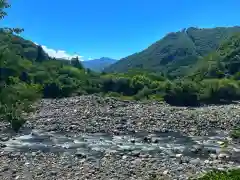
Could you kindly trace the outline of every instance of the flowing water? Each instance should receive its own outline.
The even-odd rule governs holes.
[[[153,156],[157,156],[161,155],[168,156],[176,156],[176,154],[183,154],[184,156],[197,157],[203,159],[207,159],[210,153],[215,153],[217,154],[222,151],[226,152],[231,154],[232,160],[240,160],[240,145],[228,144],[228,146],[223,147],[223,142],[226,141],[226,133],[219,131],[203,137],[191,136],[184,136],[177,132],[159,133],[154,134],[140,133],[130,134],[115,136],[101,133],[89,134],[83,134],[76,136],[63,133],[49,132],[43,132],[35,130],[29,133],[26,132],[25,135],[19,136],[1,143],[7,145],[3,149],[6,151],[32,152],[37,151],[57,153],[67,153],[71,155],[76,155],[84,157],[91,157],[99,160],[105,153],[114,153],[124,155],[124,154],[136,156],[139,154],[149,154]],[[193,149],[200,148],[201,150],[197,152]]]

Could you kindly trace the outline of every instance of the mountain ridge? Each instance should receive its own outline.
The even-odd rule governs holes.
[[[142,51],[135,53],[120,60],[116,63],[112,65],[105,69],[106,72],[125,72],[130,69],[139,68],[148,69],[154,71],[163,71],[167,73],[180,74],[183,72],[187,71],[188,66],[192,65],[196,63],[198,58],[202,57],[215,50],[216,50],[222,41],[227,39],[235,33],[240,32],[240,26],[234,26],[232,27],[226,27],[204,28],[189,27],[177,32],[171,32],[167,34],[161,39],[152,44],[148,47]]]

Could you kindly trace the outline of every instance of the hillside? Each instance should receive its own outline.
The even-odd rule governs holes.
[[[49,59],[48,55],[45,53],[41,46],[39,46],[28,40],[22,38],[22,37],[8,33],[6,33],[1,30],[0,31],[0,50],[1,52],[10,51],[15,54],[20,55],[20,56],[32,61],[44,61],[48,59]]]
[[[239,76],[240,68],[240,33],[231,37],[227,40],[222,43],[217,50],[202,58],[198,60],[196,64],[192,70],[193,75],[200,75],[202,79],[207,78],[220,78],[228,76],[233,76],[231,75]]]
[[[106,72],[125,72],[132,68],[138,68],[149,69],[153,71],[160,71],[176,75],[186,74],[191,66],[195,64],[198,58],[206,55],[211,52],[216,50],[222,41],[227,39],[231,36],[237,32],[240,32],[240,26],[236,26],[234,27],[228,27],[206,28],[205,29],[195,28],[192,27],[178,32],[168,34],[163,38],[150,46],[146,49],[141,52],[134,54],[122,59],[108,68],[106,68]]]
[[[82,61],[82,63],[84,67],[93,70],[91,71],[99,72],[103,71],[103,70],[112,64],[114,64],[117,60],[105,57],[101,57],[103,58],[97,59],[86,61]]]

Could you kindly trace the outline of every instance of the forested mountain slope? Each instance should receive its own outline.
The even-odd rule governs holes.
[[[195,64],[198,58],[206,55],[211,52],[216,50],[222,41],[227,39],[237,32],[240,32],[240,26],[236,26],[234,27],[229,27],[205,28],[201,29],[192,27],[178,32],[168,34],[163,38],[147,48],[141,52],[134,54],[122,59],[105,70],[107,72],[125,72],[132,68],[137,68],[148,69],[154,71],[159,71],[177,75],[186,74],[191,66]]]
[[[220,78],[234,75],[234,77],[236,77],[240,75],[240,33],[238,33],[222,43],[217,50],[213,52],[202,58],[200,58],[194,67],[192,72],[196,75],[200,75],[202,79],[207,78]]]

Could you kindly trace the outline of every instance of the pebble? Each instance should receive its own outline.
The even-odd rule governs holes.
[[[135,139],[131,139],[130,141],[131,143],[135,143],[137,141]]]
[[[121,157],[123,158],[122,159],[124,160],[128,158],[129,157],[125,155]]]
[[[199,145],[196,145],[192,147],[191,152],[196,153],[198,153],[202,151],[203,150],[203,146]]]
[[[231,157],[229,155],[224,153],[220,153],[218,156],[219,159],[229,159]]]
[[[2,165],[1,170],[0,168],[0,172],[4,172],[9,170],[9,167],[6,165]]]
[[[166,175],[170,172],[168,170],[164,170],[166,171],[162,171],[164,172],[161,174]]]
[[[8,146],[7,145],[0,143],[0,148],[4,148]]]
[[[202,161],[198,158],[196,159],[189,160],[191,161],[188,163],[195,165],[199,165],[201,162]]]
[[[4,137],[0,137],[0,141],[1,141],[5,142],[9,140],[9,137],[5,136]]]
[[[180,158],[184,155],[181,154],[176,154],[176,158]]]
[[[211,162],[209,160],[205,160],[204,162],[205,164],[209,164]]]
[[[215,154],[210,154],[209,157],[214,160],[217,159],[217,155]]]
[[[81,158],[86,158],[86,155],[81,152],[76,152],[75,155],[76,157]]]

